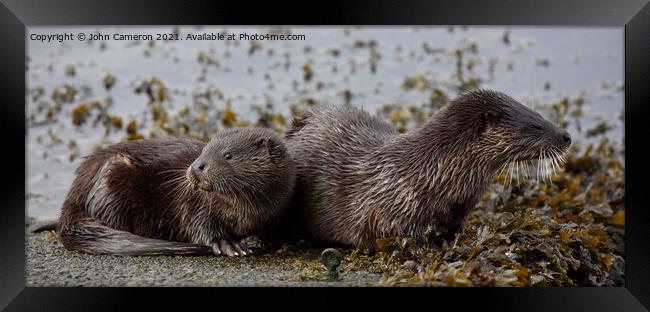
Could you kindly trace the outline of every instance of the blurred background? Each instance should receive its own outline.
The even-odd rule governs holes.
[[[575,150],[605,140],[617,150],[616,156],[622,163],[624,154],[623,28],[531,27],[279,27],[272,28],[211,27],[93,27],[75,28],[29,27],[28,33],[53,34],[66,32],[110,34],[111,41],[27,42],[27,117],[27,215],[39,219],[56,219],[81,157],[100,147],[123,140],[165,136],[190,136],[205,140],[222,128],[253,125],[269,127],[282,134],[294,114],[312,105],[350,103],[389,121],[401,132],[419,125],[433,112],[462,91],[477,88],[489,88],[507,93],[571,132]],[[304,35],[304,40],[286,41],[254,40],[240,41],[114,41],[113,33],[127,34],[172,34],[232,33]]]

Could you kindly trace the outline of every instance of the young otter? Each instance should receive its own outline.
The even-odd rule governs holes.
[[[527,160],[556,165],[571,143],[569,134],[553,125],[538,114],[505,94],[492,91],[480,90],[463,94],[438,111],[420,128],[400,135],[389,125],[351,106],[329,107],[311,111],[296,119],[286,137],[287,147],[297,167],[297,180],[290,212],[295,223],[302,225],[302,233],[316,242],[341,244],[358,247],[372,247],[377,238],[396,236],[408,236],[425,243],[441,237],[450,238],[462,223],[463,219],[498,171],[510,164]]]
[[[261,128],[246,128],[219,132],[208,144],[192,139],[151,139],[132,141],[111,145],[86,157],[76,171],[76,177],[63,205],[59,225],[59,239],[66,248],[93,254],[146,255],[210,254],[234,256],[251,254],[251,250],[238,242],[243,237],[260,234],[274,227],[286,210],[295,180],[294,165],[281,139],[270,130]]]

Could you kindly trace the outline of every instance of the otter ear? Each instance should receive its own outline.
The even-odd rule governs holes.
[[[493,126],[497,124],[498,122],[498,117],[495,111],[487,110],[481,116],[482,121],[484,126]]]
[[[498,123],[499,119],[495,111],[487,110],[481,114],[480,117],[479,125],[476,129],[476,130],[479,135],[483,134],[486,130],[494,126]]]
[[[263,148],[267,146],[268,146],[270,139],[271,138],[265,137],[258,139],[255,144],[257,148]]]
[[[278,154],[279,150],[279,146],[269,137],[265,137],[257,140],[256,145],[257,147],[261,149],[265,149],[271,157],[272,157]]]

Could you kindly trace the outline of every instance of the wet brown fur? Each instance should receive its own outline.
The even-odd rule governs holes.
[[[223,240],[238,240],[249,235],[260,235],[274,227],[286,210],[295,178],[293,163],[280,139],[267,129],[247,128],[220,132],[209,144],[193,139],[144,139],[111,145],[86,157],[76,171],[76,176],[63,206],[59,222],[59,239],[67,249],[96,254],[141,255],[155,255],[210,254],[214,252],[213,246]],[[212,161],[215,173],[207,177],[218,186],[214,192],[192,189],[187,178],[187,169],[197,158]],[[226,150],[237,156],[227,161],[220,158]]]
[[[474,206],[496,173],[510,162],[531,159],[542,159],[542,155],[558,155],[565,152],[571,142],[568,133],[556,127],[535,112],[503,93],[485,90],[479,90],[463,94],[432,115],[422,127],[400,135],[388,124],[352,106],[328,106],[308,111],[294,121],[285,138],[287,146],[296,164],[297,178],[289,219],[298,234],[319,243],[336,243],[358,247],[372,247],[378,238],[393,236],[409,236],[426,243],[439,238],[450,238],[461,225],[463,219]]]

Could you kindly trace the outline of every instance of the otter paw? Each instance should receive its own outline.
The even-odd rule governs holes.
[[[247,256],[252,254],[252,252],[249,248],[244,245],[240,243],[226,240],[220,240],[219,242],[212,244],[213,251],[215,255],[225,255],[230,257],[237,256]]]

